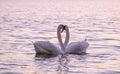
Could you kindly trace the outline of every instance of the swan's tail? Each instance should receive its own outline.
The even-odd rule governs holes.
[[[32,42],[33,46],[34,44],[34,42],[33,41],[29,41]]]

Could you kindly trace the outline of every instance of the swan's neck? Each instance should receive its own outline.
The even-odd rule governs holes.
[[[62,41],[61,33],[60,32],[58,28],[57,33],[58,40],[62,51],[63,52],[65,52],[65,47]]]
[[[65,29],[66,33],[66,38],[65,39],[64,46],[66,47],[69,41],[70,34],[69,33],[69,29],[67,25],[66,25]]]

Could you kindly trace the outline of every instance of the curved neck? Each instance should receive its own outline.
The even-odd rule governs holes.
[[[62,52],[65,52],[65,47],[62,41],[62,39],[61,34],[59,30],[60,30],[58,26],[57,33],[57,35],[58,39]]]
[[[70,36],[69,31],[69,29],[67,25],[66,26],[65,30],[66,32],[66,36],[64,44],[65,48],[66,47],[69,41]]]

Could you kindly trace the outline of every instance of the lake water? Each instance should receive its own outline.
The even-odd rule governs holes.
[[[0,74],[120,74],[120,0],[64,0],[33,0],[35,1],[29,0],[0,0]],[[65,24],[69,26],[70,32],[70,42],[79,41],[80,41],[84,40],[86,36],[90,44],[89,48],[87,50],[87,54],[85,55],[69,55],[65,57],[67,58],[60,58],[59,56],[47,58],[43,57],[35,57],[35,53],[34,48],[31,42],[32,41],[43,41],[43,40],[52,42],[54,45],[59,46],[56,33],[57,26],[60,24]]]

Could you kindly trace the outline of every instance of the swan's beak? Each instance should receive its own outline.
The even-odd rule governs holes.
[[[65,26],[64,25],[61,31],[61,33],[65,30]]]

